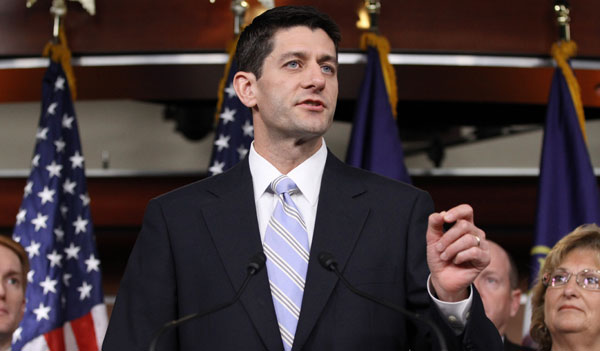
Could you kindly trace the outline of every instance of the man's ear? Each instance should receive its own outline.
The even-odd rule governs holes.
[[[521,290],[519,289],[515,289],[511,290],[511,297],[510,312],[510,316],[513,317],[517,314],[518,311],[520,306],[521,294]]]
[[[238,71],[235,75],[233,79],[233,86],[238,97],[243,104],[249,108],[253,108],[257,104],[255,91],[256,85],[256,78],[254,74],[250,72]]]

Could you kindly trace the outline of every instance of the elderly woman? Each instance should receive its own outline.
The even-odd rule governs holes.
[[[547,257],[537,283],[533,289],[533,296],[532,300],[533,308],[531,329],[530,333],[532,337],[538,344],[541,351],[557,351],[600,350],[600,228],[593,224],[579,227],[559,241],[550,252]]]

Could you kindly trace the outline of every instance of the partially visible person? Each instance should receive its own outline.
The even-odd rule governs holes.
[[[13,332],[16,330],[23,316],[25,309],[25,292],[27,281],[27,274],[29,270],[29,264],[27,254],[23,247],[8,237],[0,235],[0,337],[0,351],[5,351],[10,350]]]
[[[488,240],[490,251],[491,260],[489,265],[479,274],[474,283],[481,296],[483,302],[486,315],[494,324],[503,338],[504,346],[504,351],[528,351],[533,349],[513,343],[506,336],[506,330],[510,319],[517,314],[520,304],[521,291],[518,287],[518,271],[515,263],[511,256],[503,248],[493,241]]]
[[[532,320],[530,334],[534,340],[538,343],[540,351],[558,351],[563,350],[576,351],[587,350],[600,350],[600,228],[594,224],[579,227],[556,243],[546,258],[543,268],[540,272],[538,280],[533,289],[532,306]]]

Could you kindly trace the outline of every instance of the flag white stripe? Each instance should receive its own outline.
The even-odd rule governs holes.
[[[108,320],[107,309],[106,305],[103,303],[92,307],[91,311],[92,317],[94,324],[94,328],[98,346],[99,350],[100,350],[104,339],[108,324]]]
[[[65,349],[67,351],[78,351],[78,347],[72,327],[70,322],[68,322],[63,325],[63,333],[64,337]]]
[[[44,335],[40,335],[26,343],[22,348],[22,351],[34,351],[45,350],[49,350],[49,348],[46,342]]]

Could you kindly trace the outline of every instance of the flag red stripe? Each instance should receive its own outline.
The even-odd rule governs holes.
[[[73,331],[79,350],[86,351],[98,351],[99,349],[97,343],[96,335],[94,325],[94,323],[91,312],[75,320],[71,321],[71,327]]]
[[[59,327],[43,335],[50,351],[66,351],[64,336],[63,327]]]

